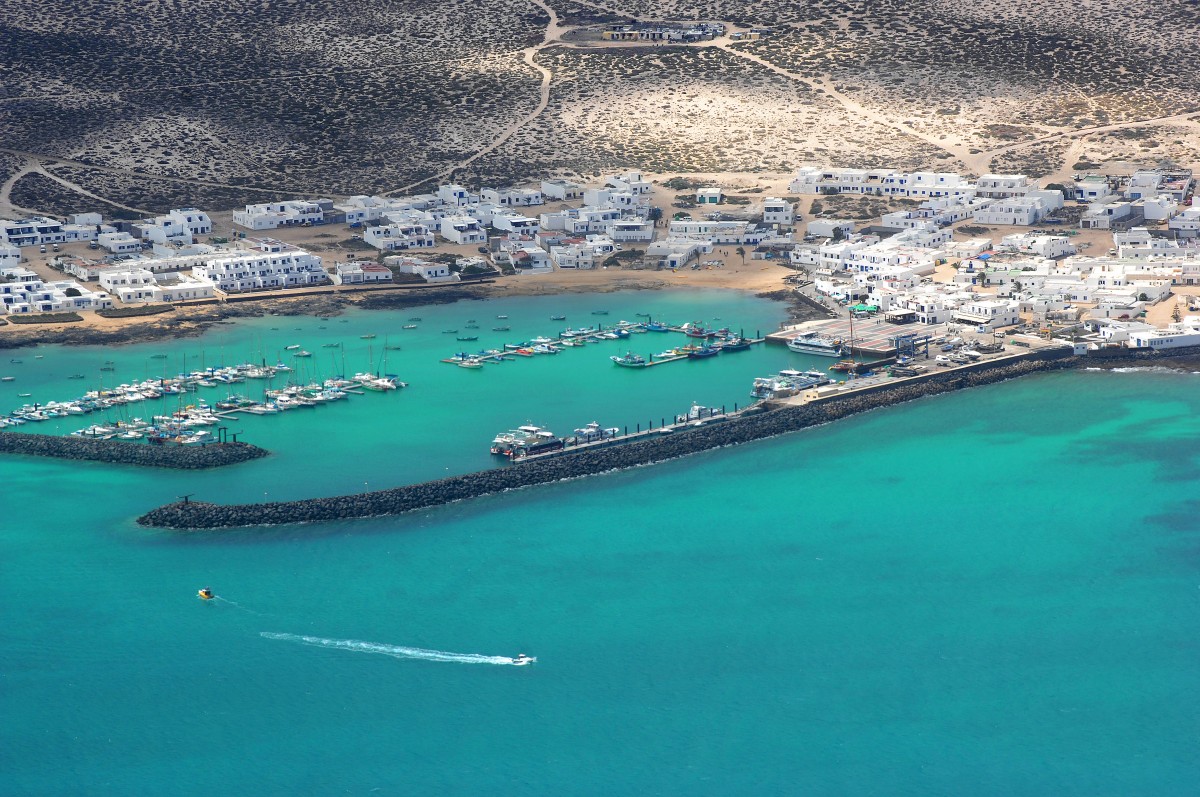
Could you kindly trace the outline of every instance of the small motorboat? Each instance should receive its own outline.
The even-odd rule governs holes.
[[[363,339],[373,339],[377,336],[374,334],[367,334],[365,335],[361,335],[360,338]]]
[[[479,339],[478,336],[461,336],[456,338],[457,341],[476,341]]]
[[[459,329],[445,329],[447,330],[443,330],[443,334],[454,334],[458,333]]]
[[[305,358],[313,356],[311,353],[305,350],[302,350],[294,352],[293,356],[300,358]]]
[[[564,315],[555,315],[557,316],[552,316],[550,320],[555,321],[565,321],[567,317]]]
[[[409,330],[418,328],[416,324],[410,324],[402,326],[402,329]]]
[[[162,354],[154,354],[156,355],[151,355],[151,359],[166,359],[168,355]]]
[[[215,593],[209,587],[205,587],[198,590],[197,596],[202,600],[213,600],[215,597]]]
[[[499,319],[504,320],[502,319],[507,319],[510,317],[507,315],[497,315],[496,318]]]
[[[494,326],[493,331],[501,332],[510,331],[511,328],[507,326],[500,326],[495,328]]]
[[[3,376],[5,377],[0,377],[0,382],[11,382],[15,380],[15,377],[11,376]]]
[[[516,666],[524,666],[536,662],[536,657],[527,656],[526,654],[521,653],[512,659],[512,664]]]
[[[298,344],[295,344],[287,346],[284,349],[290,351],[300,349],[300,345]]]
[[[85,378],[85,375],[81,374],[73,374],[68,377],[68,379],[76,380]]]

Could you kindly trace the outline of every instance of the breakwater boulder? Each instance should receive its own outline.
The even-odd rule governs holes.
[[[1028,355],[1020,360],[978,365],[948,373],[936,373],[920,379],[889,382],[845,396],[798,406],[785,406],[685,428],[672,433],[601,449],[569,451],[559,456],[392,489],[352,495],[281,502],[227,506],[193,501],[172,503],[149,512],[138,519],[140,525],[180,529],[207,529],[326,521],[398,514],[489,494],[669,460],[700,452],[780,435],[906,401],[1077,364],[1067,348]]]
[[[201,446],[153,445],[131,442],[8,432],[0,432],[0,453],[27,455],[177,469],[201,469],[224,466],[256,459],[270,454],[267,450],[245,443],[212,443]]]

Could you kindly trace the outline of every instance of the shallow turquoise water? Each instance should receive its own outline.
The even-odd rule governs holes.
[[[636,372],[609,367],[603,347],[474,372],[430,362],[450,321],[506,313],[534,333],[555,328],[541,317],[607,305],[615,318],[664,305],[681,319],[707,314],[772,329],[780,310],[768,302],[719,294],[627,295],[420,308],[425,344],[407,341],[393,369],[413,385],[398,395],[360,397],[306,416],[247,420],[244,431],[276,456],[218,473],[184,475],[27,459],[1,459],[0,584],[6,597],[0,658],[6,721],[0,729],[0,791],[13,794],[246,793],[477,793],[500,786],[535,794],[1192,794],[1199,770],[1195,630],[1200,620],[1200,375],[1080,373],[1041,376],[909,404],[790,436],[642,469],[497,496],[400,518],[186,536],[137,529],[133,516],[183,491],[226,502],[383,486],[491,464],[484,447],[495,430],[531,419],[561,429],[593,419],[609,424],[742,398],[752,376],[811,362],[772,348]],[[345,323],[294,318],[237,324],[203,339],[205,351],[242,349],[277,325],[280,348],[322,324],[353,339],[389,316],[362,314]],[[463,653],[539,656],[533,668],[436,662],[263,638],[263,631]],[[64,357],[128,362],[164,346],[122,349],[22,352],[23,384]],[[199,603],[194,589],[208,583],[228,602]]]

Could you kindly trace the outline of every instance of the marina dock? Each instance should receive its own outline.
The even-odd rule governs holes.
[[[719,335],[714,329],[705,335],[690,334],[693,329],[690,325],[658,325],[659,328],[646,329],[653,322],[631,322],[621,321],[610,327],[585,328],[567,336],[560,332],[556,338],[540,336],[529,341],[518,343],[504,343],[501,349],[490,349],[473,353],[461,352],[452,357],[442,358],[439,362],[464,367],[473,367],[498,363],[517,358],[562,353],[570,348],[580,348],[588,344],[618,340],[631,344],[633,335],[650,335],[668,332],[682,334],[705,346],[720,349],[721,343],[711,344],[712,339]],[[643,362],[634,367],[649,367],[689,359],[687,351],[663,357],[649,353]],[[757,334],[751,338],[738,338],[751,345],[763,344],[768,339]]]

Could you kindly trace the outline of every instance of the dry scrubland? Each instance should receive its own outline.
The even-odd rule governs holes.
[[[343,194],[394,189],[450,171],[482,151],[458,178],[503,183],[551,173],[585,175],[627,164],[653,171],[779,172],[806,163],[1023,171],[1050,178],[1103,163],[1196,165],[1200,151],[1200,98],[1200,80],[1190,60],[1200,19],[1198,4],[1149,2],[1059,4],[1044,2],[918,0],[730,2],[545,0],[562,30],[634,16],[776,26],[775,35],[757,42],[720,41],[692,47],[589,47],[545,39],[551,19],[539,0],[414,0],[400,4],[374,0],[348,5],[327,0],[146,2],[132,6],[89,0],[8,0],[0,13],[0,151],[0,205],[54,212],[95,209],[114,214],[192,204],[218,209],[279,196]],[[542,75],[526,58],[550,72],[547,107],[538,113]]]

